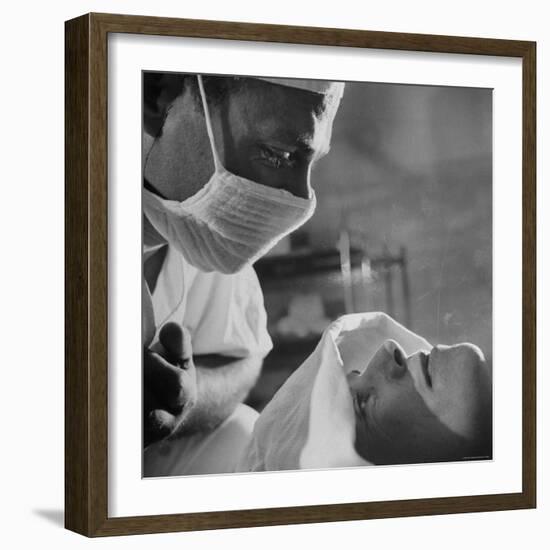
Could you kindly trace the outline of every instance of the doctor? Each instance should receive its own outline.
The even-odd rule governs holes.
[[[144,240],[143,331],[144,353],[144,476],[201,474],[231,471],[251,433],[257,414],[241,403],[259,376],[262,360],[272,347],[259,283],[251,265],[281,239],[307,221],[315,209],[315,193],[310,184],[311,171],[317,160],[328,152],[334,118],[343,93],[344,84],[324,81],[146,74],[145,79],[143,229]]]

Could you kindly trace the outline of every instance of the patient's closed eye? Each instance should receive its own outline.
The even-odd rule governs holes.
[[[360,393],[356,394],[355,401],[356,409],[365,422],[367,421],[367,407],[372,396],[371,392],[366,393]]]

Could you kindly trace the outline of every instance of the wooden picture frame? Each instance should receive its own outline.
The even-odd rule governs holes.
[[[535,42],[320,28],[316,28],[104,14],[89,14],[65,22],[65,67],[66,85],[65,108],[66,269],[65,442],[65,527],[87,536],[100,536],[306,523],[532,508],[536,506],[536,122],[536,46]],[[522,491],[516,493],[308,506],[131,517],[108,517],[108,510],[107,312],[108,280],[107,244],[108,240],[107,138],[107,38],[109,33],[118,33],[335,46],[515,57],[522,61],[523,113],[522,191],[523,195],[523,265],[522,466]]]

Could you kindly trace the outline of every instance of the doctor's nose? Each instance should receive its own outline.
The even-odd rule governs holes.
[[[289,192],[298,197],[308,199],[312,195],[311,178],[311,169],[309,165],[308,166],[296,171],[289,179],[286,187]]]

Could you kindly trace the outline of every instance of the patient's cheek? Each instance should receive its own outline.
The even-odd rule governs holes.
[[[356,426],[355,433],[355,448],[357,452],[360,456],[366,460],[368,460],[368,449],[367,442],[368,436],[365,422],[357,412],[355,415],[355,422]]]

